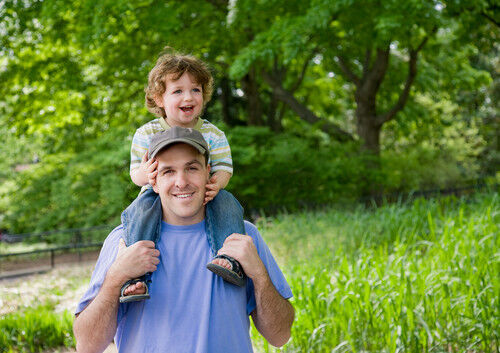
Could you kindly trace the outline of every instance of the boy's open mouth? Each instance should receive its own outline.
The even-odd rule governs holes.
[[[184,112],[192,112],[194,108],[194,107],[190,105],[191,106],[189,106],[180,107],[180,109]]]

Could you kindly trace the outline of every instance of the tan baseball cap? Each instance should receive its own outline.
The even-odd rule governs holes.
[[[207,144],[201,133],[194,129],[175,126],[167,130],[162,131],[155,134],[152,137],[148,154],[149,159],[155,157],[161,150],[170,145],[176,143],[185,143],[197,149],[200,153],[204,155],[207,161],[209,157],[209,149]]]

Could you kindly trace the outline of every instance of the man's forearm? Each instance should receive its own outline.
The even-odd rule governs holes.
[[[116,331],[117,323],[117,315],[119,304],[119,299],[121,282],[111,277],[108,273],[99,292],[92,302],[75,318],[73,328],[77,345],[77,351],[80,353],[86,353],[103,352],[112,340]]]
[[[252,313],[252,318],[256,327],[261,334],[266,338],[268,342],[274,346],[279,347],[283,345],[289,340],[291,327],[294,319],[294,310],[292,305],[278,293],[267,273],[259,279],[254,279],[255,294],[256,300],[256,308]]]

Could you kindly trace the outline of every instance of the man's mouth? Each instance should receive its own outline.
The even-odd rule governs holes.
[[[194,192],[190,193],[184,193],[174,194],[173,196],[177,198],[184,199],[185,199],[189,198],[193,196]]]
[[[184,106],[179,108],[184,112],[188,113],[193,111],[194,110],[194,106],[190,105],[188,106]]]

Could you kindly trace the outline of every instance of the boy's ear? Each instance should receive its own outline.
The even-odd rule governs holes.
[[[157,106],[163,108],[164,108],[164,106],[163,101],[161,96],[154,95],[154,100]]]

